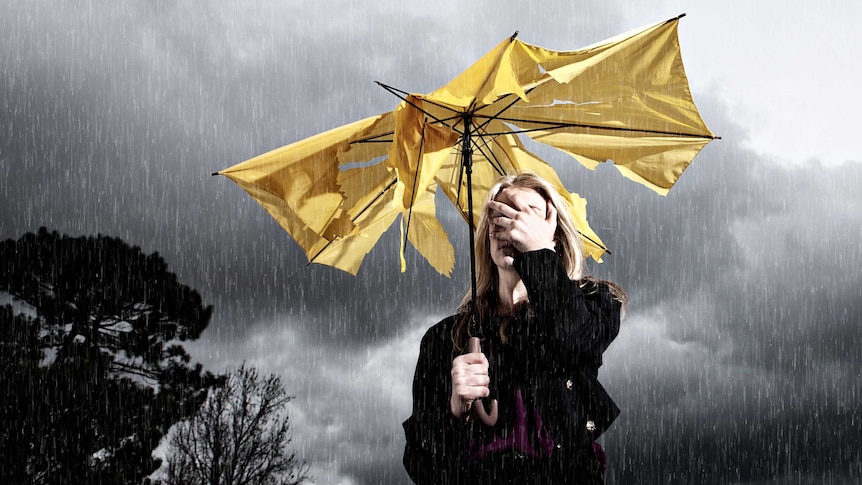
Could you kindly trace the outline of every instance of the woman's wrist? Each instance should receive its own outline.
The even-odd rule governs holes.
[[[461,418],[466,411],[467,406],[465,404],[462,399],[453,394],[450,398],[449,409],[450,414],[456,418]]]

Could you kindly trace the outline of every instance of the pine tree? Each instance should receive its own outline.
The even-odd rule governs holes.
[[[174,423],[194,413],[205,399],[208,389],[221,381],[197,365],[193,367],[181,342],[198,338],[209,322],[213,307],[204,305],[198,292],[180,283],[157,253],[148,255],[115,237],[68,237],[43,229],[0,244],[0,293],[8,293],[16,303],[30,308],[24,315],[8,306],[0,310],[0,362],[5,390],[0,427],[0,483],[139,483],[160,465],[150,457],[162,437]]]

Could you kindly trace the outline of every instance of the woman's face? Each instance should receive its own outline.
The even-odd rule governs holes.
[[[544,214],[547,209],[547,201],[537,192],[531,189],[520,188],[516,187],[509,187],[500,191],[495,200],[514,208],[517,205],[513,202],[517,200],[519,205],[525,205]],[[512,268],[514,257],[520,252],[508,241],[504,241],[493,236],[504,229],[496,226],[490,220],[489,225],[489,237],[491,257],[498,269],[508,269]],[[492,219],[501,215],[493,210],[490,215]]]

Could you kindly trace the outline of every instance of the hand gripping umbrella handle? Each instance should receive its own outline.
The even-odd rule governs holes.
[[[481,399],[477,399],[472,404],[472,408],[478,419],[487,426],[492,426],[497,422],[498,416],[498,404],[496,399],[492,400],[490,406],[490,413],[487,413]],[[481,352],[480,340],[476,337],[471,337],[468,342],[468,349],[470,353],[474,353]]]

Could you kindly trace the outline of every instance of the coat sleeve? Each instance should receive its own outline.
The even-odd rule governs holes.
[[[413,413],[403,424],[406,440],[403,463],[411,479],[418,484],[441,484],[460,483],[458,477],[461,472],[469,438],[469,429],[463,420],[453,417],[449,411],[449,400],[451,389],[450,377],[451,373],[452,345],[444,321],[429,330],[423,337],[413,381]]]
[[[519,348],[527,381],[535,385],[540,404],[553,419],[549,424],[552,428],[552,435],[560,438],[559,443],[589,443],[599,437],[615,420],[620,411],[597,379],[603,353],[620,331],[621,303],[615,298],[606,284],[589,282],[582,288],[579,283],[570,280],[557,254],[548,249],[521,254],[515,260],[515,266],[527,289],[532,314],[527,325],[518,330]]]
[[[606,285],[597,285],[587,296],[577,282],[570,280],[557,254],[549,249],[522,253],[515,260],[515,267],[526,287],[533,315],[530,325],[524,329],[522,337],[527,348],[532,349],[532,358],[539,361],[543,370],[548,371],[547,364],[556,367],[564,363],[570,363],[580,368],[601,364],[601,355],[619,333],[621,303],[613,297]]]

